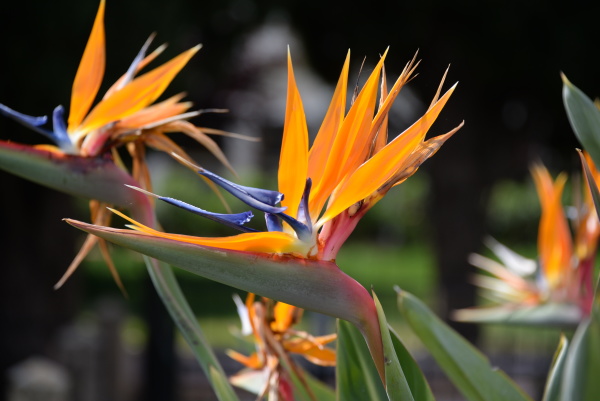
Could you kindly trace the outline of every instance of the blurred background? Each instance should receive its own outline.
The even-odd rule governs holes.
[[[393,325],[401,329],[392,283],[425,299],[444,318],[454,309],[475,305],[477,298],[468,276],[475,270],[466,261],[471,252],[484,252],[482,239],[488,234],[528,256],[534,256],[539,207],[528,169],[533,162],[542,161],[553,173],[578,171],[575,139],[562,106],[560,71],[592,98],[600,91],[598,60],[591,43],[597,35],[597,16],[584,1],[573,1],[559,7],[538,1],[485,4],[474,1],[455,1],[351,3],[344,2],[233,0],[213,2],[134,0],[108,1],[105,20],[108,51],[104,90],[123,73],[148,36],[157,31],[156,45],[169,42],[163,61],[201,42],[203,47],[167,90],[165,97],[185,90],[197,108],[228,108],[228,114],[206,114],[191,120],[197,125],[221,129],[262,139],[256,143],[216,137],[240,175],[240,182],[274,188],[285,106],[287,48],[291,51],[311,133],[315,133],[326,110],[347,51],[351,49],[351,83],[365,77],[387,47],[386,71],[391,82],[418,50],[419,74],[403,91],[391,115],[391,136],[402,132],[427,108],[446,68],[450,67],[445,90],[458,80],[458,88],[429,135],[442,134],[465,120],[465,125],[414,177],[395,189],[365,217],[338,257],[339,266],[363,284],[375,288]],[[0,171],[3,277],[0,281],[0,367],[2,371],[1,400],[21,379],[22,368],[49,370],[67,387],[72,400],[172,400],[213,399],[211,391],[203,386],[203,377],[155,296],[139,255],[113,248],[118,268],[130,296],[122,297],[99,256],[94,252],[60,291],[51,290],[84,241],[84,236],[60,220],[65,217],[88,221],[87,204]],[[68,106],[72,82],[98,7],[98,1],[37,1],[5,3],[0,13],[1,53],[0,102],[27,115],[46,115],[58,104]],[[550,329],[533,339],[528,329],[454,325],[510,373],[519,376],[530,393],[538,398],[558,334]],[[219,351],[239,344],[228,328],[239,326],[231,294],[237,291],[181,272],[181,283],[209,339]],[[219,201],[195,175],[161,154],[150,154],[156,192],[193,203],[208,210],[221,211]],[[160,204],[159,218],[167,231],[207,235],[228,234],[228,230]],[[5,118],[0,119],[0,139],[32,144],[41,143],[45,139]],[[203,165],[233,179],[203,148],[175,133],[173,137]],[[421,360],[440,399],[453,399],[453,390],[444,383],[424,354]],[[333,330],[332,322],[310,315],[306,323],[311,331]],[[419,356],[419,341],[408,336],[406,341]],[[233,373],[241,367],[223,358],[226,368]],[[528,355],[542,355],[529,364]],[[331,372],[316,372],[331,380]],[[242,210],[244,206],[232,202],[233,209]],[[363,76],[358,72],[364,59]]]

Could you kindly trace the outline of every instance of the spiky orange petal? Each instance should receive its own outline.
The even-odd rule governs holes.
[[[138,63],[136,67],[133,75],[137,74],[143,68],[157,57],[166,49],[166,45],[164,44],[157,48]],[[107,98],[111,96],[115,92],[119,90],[127,84],[133,77],[126,73],[122,76],[108,89],[103,98]],[[154,34],[152,34],[149,40],[153,40]]]
[[[133,229],[154,236],[167,239],[194,244],[224,249],[252,252],[277,253],[290,252],[294,250],[294,244],[297,240],[294,236],[281,232],[267,232],[245,233],[233,236],[225,237],[198,237],[186,235],[165,233],[146,226],[113,209],[111,211],[134,224]]]
[[[283,333],[289,329],[295,322],[295,317],[297,313],[297,307],[281,302],[277,302],[274,308],[274,320],[271,324],[271,329],[276,332]]]
[[[226,350],[226,354],[231,358],[249,368],[258,370],[264,368],[264,362],[260,360],[259,355],[256,353],[251,354],[253,355],[247,356],[233,350]]]
[[[336,197],[331,202],[326,211],[317,224],[318,227],[331,219],[352,205],[369,196],[388,181],[402,164],[412,153],[423,140],[427,132],[436,119],[456,87],[456,84],[446,92],[442,98],[416,122],[377,153],[342,182],[337,190]]]
[[[291,56],[288,50],[288,81],[286,111],[278,173],[278,178],[279,192],[286,194],[281,204],[288,207],[289,214],[296,217],[301,198],[304,191],[306,181],[308,165],[308,133],[305,115],[300,95],[295,80],[292,63]]]
[[[68,131],[73,132],[80,124],[89,110],[96,97],[102,81],[105,69],[105,36],[103,18],[104,20],[105,0],[101,0],[91,33],[89,38],[80,63],[73,83],[69,116],[68,119]]]
[[[328,159],[331,155],[331,149],[345,114],[350,52],[348,52],[345,62],[336,87],[331,103],[309,153],[308,166],[308,176],[312,179],[314,190],[311,194],[309,205],[311,213],[311,217],[315,222],[330,193],[322,190],[317,192],[316,188],[321,188],[321,182]]]
[[[368,151],[369,134],[376,104],[379,77],[387,51],[386,51],[366,82],[345,118],[337,134],[328,159],[323,178],[313,190],[317,196],[322,193],[327,195],[331,194],[342,178],[351,173],[363,162]]]
[[[542,215],[540,219],[538,238],[538,251],[542,268],[551,288],[564,284],[563,280],[571,269],[572,259],[572,241],[568,223],[563,210],[561,198],[567,178],[565,174],[560,174],[553,183],[549,173],[544,167],[539,165],[532,168],[532,172],[542,207]]]
[[[81,132],[88,132],[99,128],[109,123],[117,121],[144,108],[156,100],[190,59],[201,47],[198,45],[179,55],[157,68],[138,77],[108,98],[104,99],[96,105],[77,130]]]
[[[164,120],[170,117],[176,116],[185,112],[192,106],[192,102],[178,102],[183,98],[185,94],[179,94],[156,104],[152,105],[125,117],[118,122],[115,127],[117,129],[137,129],[145,127],[157,122]]]

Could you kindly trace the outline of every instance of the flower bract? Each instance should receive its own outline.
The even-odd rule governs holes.
[[[54,143],[37,145],[32,147],[20,147],[5,141],[0,141],[0,167],[23,177],[75,195],[90,198],[91,221],[100,225],[108,225],[112,215],[105,206],[129,207],[133,202],[121,202],[123,198],[134,199],[121,194],[123,184],[133,185],[151,190],[150,174],[145,161],[147,147],[171,154],[176,153],[184,160],[191,162],[190,156],[165,134],[181,131],[206,147],[223,163],[233,171],[221,148],[206,134],[228,134],[217,130],[198,127],[186,120],[204,113],[217,110],[191,110],[192,102],[182,101],[185,94],[177,94],[155,104],[174,78],[200,48],[196,46],[147,72],[142,71],[164,51],[164,45],[147,54],[155,34],[150,36],[125,73],[110,87],[99,101],[94,105],[103,81],[106,59],[104,20],[105,0],[101,0],[95,20],[72,86],[70,106],[67,121],[63,106],[57,106],[51,116],[33,117],[14,110],[0,103],[0,113],[44,135]],[[61,286],[99,239],[89,235],[80,252],[57,285]],[[106,249],[106,244],[100,240],[100,247],[117,283],[122,286]],[[131,158],[131,169],[126,168],[120,148]],[[110,164],[124,171],[123,175],[116,181],[117,174]],[[149,202],[145,197],[135,196],[137,207],[143,208],[138,201]],[[111,188],[102,185],[100,181],[118,183]],[[154,220],[146,213],[146,223],[154,226]],[[51,166],[44,158],[56,164]],[[58,175],[52,177],[50,170]]]
[[[470,262],[489,274],[476,276],[475,283],[485,290],[483,294],[498,306],[467,309],[458,311],[456,317],[461,320],[501,320],[535,324],[575,324],[590,313],[593,297],[593,265],[596,255],[600,226],[589,189],[584,185],[579,185],[583,190],[578,203],[572,207],[572,224],[569,223],[562,200],[567,177],[563,172],[553,180],[547,169],[538,164],[531,169],[541,206],[541,214],[537,240],[538,256],[536,260],[523,257],[491,238],[487,243],[502,263],[480,255],[471,255]],[[594,177],[599,177],[591,159],[586,155]]]

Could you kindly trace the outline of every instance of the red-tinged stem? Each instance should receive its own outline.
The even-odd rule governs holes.
[[[595,259],[595,252],[593,252],[591,256],[581,261],[578,267],[578,275],[577,286],[578,298],[581,309],[584,316],[588,316],[591,312],[594,296],[593,267]]]
[[[319,240],[321,243],[318,258],[322,260],[333,261],[337,255],[342,246],[354,230],[360,220],[368,210],[370,208],[362,206],[358,212],[352,215],[346,210],[329,222],[324,225],[322,230],[319,234]]]

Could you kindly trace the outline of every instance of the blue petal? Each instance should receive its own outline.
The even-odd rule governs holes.
[[[25,126],[54,140],[54,136],[52,132],[39,127],[43,125],[48,121],[48,117],[44,116],[36,117],[23,114],[16,111],[0,103],[0,114],[10,118]]]
[[[10,118],[31,129],[45,136],[54,142],[58,147],[67,152],[71,152],[74,150],[73,145],[67,132],[65,123],[64,122],[64,110],[62,106],[57,106],[53,112],[53,127],[54,131],[48,130],[40,127],[48,122],[48,117],[44,116],[36,117],[23,114],[16,111],[0,103],[0,114]]]
[[[260,211],[267,213],[277,214],[281,213],[287,209],[286,207],[275,207],[274,205],[278,203],[283,199],[283,195],[279,192],[242,186],[231,182],[207,170],[203,169],[197,172],[209,179],[248,205]]]
[[[65,122],[64,115],[64,109],[61,104],[54,109],[53,114],[53,141],[63,150],[69,152],[73,152],[74,148],[72,141],[68,134],[67,129]]]
[[[312,181],[311,178],[307,178],[304,191],[298,209],[297,215],[300,221],[304,223],[307,227],[312,227],[312,224],[308,204],[308,202],[312,185]]]
[[[127,71],[125,75],[126,78],[123,81],[121,87],[125,86],[127,84],[132,81],[135,75],[137,67],[138,67],[139,63],[143,60],[150,45],[155,36],[154,32],[146,41],[138,53],[130,66]]]
[[[279,213],[278,216],[284,221],[289,224],[296,233],[298,238],[303,241],[310,241],[312,234],[312,227],[310,227],[290,216],[283,213]]]
[[[276,231],[281,232],[283,231],[283,227],[280,218],[276,215],[269,213],[265,213],[265,217],[267,229],[270,232]]]
[[[213,213],[199,208],[182,201],[177,200],[172,198],[159,196],[158,199],[198,215],[244,232],[256,232],[256,230],[242,225],[250,221],[253,215],[250,211],[236,214],[227,214]]]

